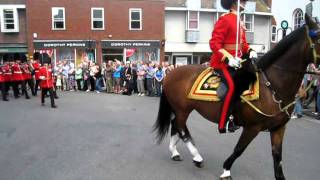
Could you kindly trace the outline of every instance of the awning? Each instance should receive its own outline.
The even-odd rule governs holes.
[[[25,44],[21,44],[9,43],[5,43],[1,44],[0,42],[0,53],[26,53],[28,52],[27,45]]]
[[[207,43],[190,43],[172,42],[166,42],[165,45],[165,52],[197,52],[210,53],[211,51],[209,44],[209,42]]]

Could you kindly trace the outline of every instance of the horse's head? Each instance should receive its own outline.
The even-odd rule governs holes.
[[[309,31],[308,34],[309,43],[312,53],[312,59],[310,59],[310,61],[316,64],[319,64],[320,62],[320,29],[319,25],[315,22],[306,14],[305,17],[305,21]]]

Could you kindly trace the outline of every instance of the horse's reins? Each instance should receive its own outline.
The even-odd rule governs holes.
[[[280,111],[274,114],[267,114],[263,112],[253,104],[242,96],[240,96],[243,101],[245,102],[257,112],[265,116],[270,117],[274,117],[284,112],[285,112],[288,117],[290,117],[290,112],[289,114],[288,109],[296,103],[296,100],[283,107],[281,105],[283,101],[276,98],[276,92],[272,87],[271,83],[268,78],[266,74],[262,69],[258,69],[258,70],[263,76],[266,82],[265,83],[266,86],[270,89],[272,93],[273,100],[277,105],[278,103],[279,110]],[[320,55],[318,55],[315,49],[315,43],[312,42],[310,35],[312,33],[318,33],[320,30],[319,30],[316,32],[314,31],[310,32],[308,26],[304,26],[306,27],[307,37],[310,47],[312,51],[313,59],[314,63],[316,64],[318,57],[320,60]],[[305,90],[306,91],[308,91],[311,87],[312,85],[315,80],[312,80]],[[315,73],[313,72],[307,72],[293,71],[293,72],[306,74],[304,73],[313,74]],[[276,65],[272,66],[275,67],[279,69],[283,69],[282,68]],[[318,40],[319,45],[320,44],[320,40]],[[287,71],[292,71],[290,70],[284,70]],[[251,61],[254,63],[255,63],[255,61]],[[256,67],[257,67],[255,64],[253,65]]]

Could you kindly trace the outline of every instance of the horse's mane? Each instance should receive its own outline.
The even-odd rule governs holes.
[[[302,26],[291,33],[287,36],[286,36],[271,50],[259,59],[257,63],[257,67],[262,70],[265,69],[272,64],[288,50],[289,50],[292,45],[298,42],[299,42],[300,39],[304,38],[305,28],[306,27]]]

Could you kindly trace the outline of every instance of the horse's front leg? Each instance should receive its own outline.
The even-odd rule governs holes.
[[[275,129],[277,130],[272,130],[270,133],[271,136],[272,152],[274,164],[274,171],[276,180],[285,180],[285,179],[282,167],[282,146],[283,138],[285,130],[285,126],[282,126],[282,127]]]
[[[259,130],[255,128],[245,127],[244,128],[236,146],[235,147],[233,152],[224,163],[223,165],[224,171],[222,175],[220,177],[221,180],[227,180],[231,179],[231,174],[230,170],[232,165],[237,158],[241,155],[250,143],[257,135],[259,132]]]

